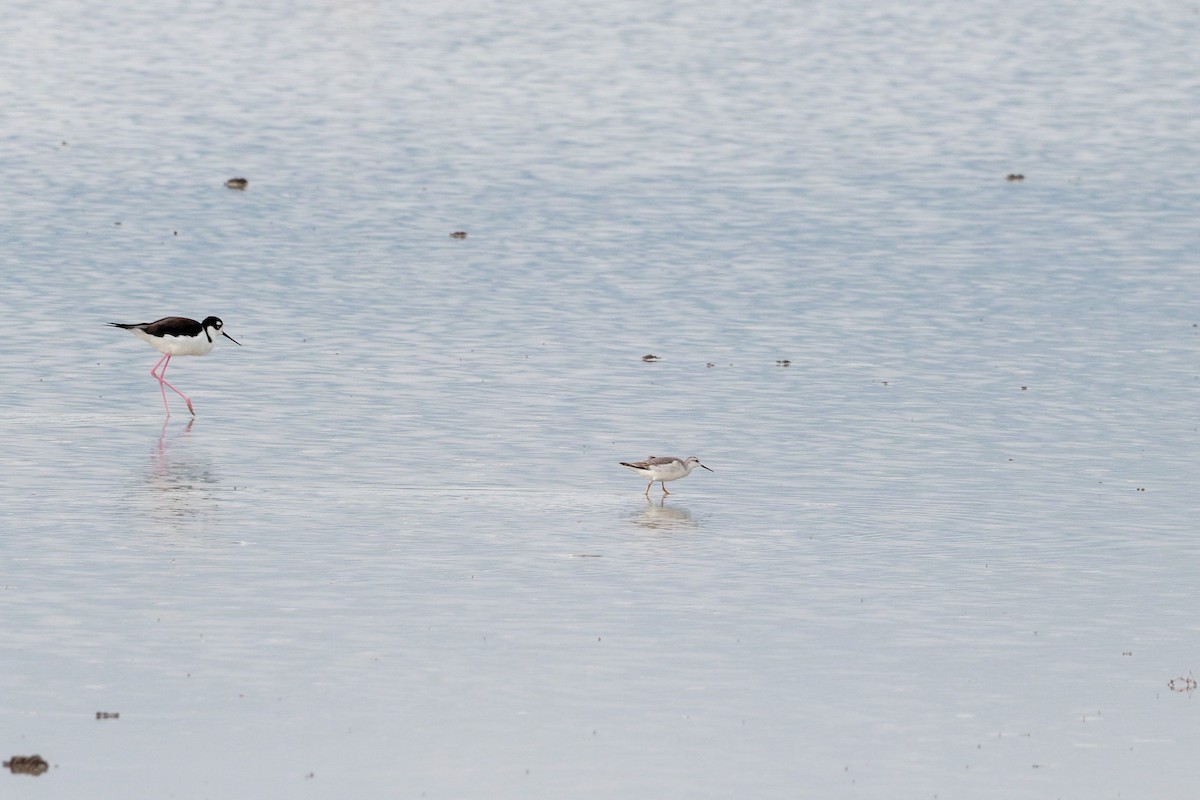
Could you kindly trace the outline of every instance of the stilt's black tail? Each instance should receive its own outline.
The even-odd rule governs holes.
[[[141,327],[142,324],[131,324],[110,322],[108,325],[119,328],[124,329],[133,329]]]

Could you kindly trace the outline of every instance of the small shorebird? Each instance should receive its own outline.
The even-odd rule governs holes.
[[[682,459],[675,457],[658,457],[652,456],[643,461],[633,462],[620,462],[621,466],[627,467],[650,481],[645,492],[647,498],[650,487],[656,482],[660,482],[664,496],[670,494],[665,487],[665,482],[680,479],[689,475],[695,467],[699,466],[711,472],[713,470],[702,464],[697,457],[691,456],[686,459]]]
[[[224,323],[218,317],[210,316],[200,322],[182,317],[166,317],[150,323],[127,324],[123,323],[109,323],[109,325],[130,331],[140,339],[149,343],[159,352],[164,354],[151,371],[151,376],[158,380],[168,418],[170,411],[164,388],[170,388],[184,399],[190,412],[195,416],[192,401],[182,392],[165,380],[165,371],[173,355],[205,355],[214,348],[214,333],[224,336],[240,346],[240,343],[223,331]]]

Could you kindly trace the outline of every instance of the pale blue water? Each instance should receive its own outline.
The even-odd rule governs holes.
[[[0,298],[4,343],[0,351],[0,756],[41,753],[54,767],[42,777],[0,774],[0,796],[57,797],[1181,797],[1195,790],[1198,705],[1167,683],[1200,668],[1197,503],[1200,192],[1200,14],[1179,5],[674,3],[389,5],[363,2],[92,4],[11,3],[0,17]],[[103,324],[169,315],[220,315],[243,345],[173,362],[167,377],[196,401],[194,425],[180,402],[165,428],[150,347]],[[665,503],[616,462],[653,454],[698,455],[713,469],[674,484]]]

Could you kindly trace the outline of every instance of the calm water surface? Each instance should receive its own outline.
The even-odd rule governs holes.
[[[41,753],[53,767],[42,777],[0,774],[0,797],[622,797],[1171,798],[1194,792],[1200,704],[1167,684],[1200,670],[1198,485],[1200,124],[1200,14],[1179,4],[628,2],[434,5],[358,2],[105,4],[16,0],[0,18],[0,303],[5,344],[0,349],[0,756]],[[103,324],[169,315],[220,315],[243,345],[173,362],[168,377],[196,401],[164,422],[150,347]],[[665,502],[616,462],[653,454],[700,455],[712,469],[677,483]]]

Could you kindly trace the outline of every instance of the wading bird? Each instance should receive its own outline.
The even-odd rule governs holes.
[[[164,354],[151,371],[151,375],[158,381],[168,418],[170,411],[164,389],[169,388],[184,399],[189,411],[195,416],[192,401],[182,392],[165,380],[165,371],[173,355],[205,355],[213,349],[216,335],[224,336],[240,346],[240,343],[223,331],[224,323],[218,317],[210,316],[200,322],[182,317],[166,317],[150,323],[109,323],[109,325],[129,331]]]
[[[645,460],[636,462],[620,462],[620,465],[632,470],[650,481],[645,492],[647,498],[650,487],[656,482],[660,482],[664,495],[670,494],[665,487],[665,482],[680,479],[688,476],[697,465],[711,472],[714,471],[702,464],[698,458],[694,456],[683,459],[675,457],[659,457],[651,456]]]

